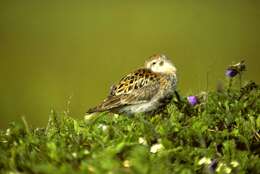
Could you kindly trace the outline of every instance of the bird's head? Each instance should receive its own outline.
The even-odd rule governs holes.
[[[161,54],[157,54],[152,56],[151,55],[150,59],[145,62],[145,68],[149,69],[154,72],[170,75],[176,76],[176,72],[177,70],[175,66],[173,64],[165,55]]]

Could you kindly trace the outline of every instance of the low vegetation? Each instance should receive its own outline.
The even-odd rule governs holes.
[[[91,115],[86,115],[84,119],[78,120],[74,119],[72,115],[64,113],[51,112],[47,126],[43,128],[31,128],[24,118],[19,122],[11,123],[7,129],[0,132],[0,172],[12,174],[32,173],[43,174],[47,173],[64,174],[108,173],[112,174],[135,173],[141,174],[194,173],[260,173],[260,87],[253,82],[246,82],[241,88],[238,82],[237,86],[234,81],[240,81],[234,77],[227,77],[231,79],[229,85],[216,91],[206,92],[191,97],[178,95],[173,99],[164,112],[154,116],[142,115],[137,115],[130,117],[108,113],[103,113]]]

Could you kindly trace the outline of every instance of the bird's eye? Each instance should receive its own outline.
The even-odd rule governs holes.
[[[162,61],[158,64],[161,66],[163,66],[164,62]]]
[[[156,63],[157,62],[152,62],[152,65],[155,65]]]

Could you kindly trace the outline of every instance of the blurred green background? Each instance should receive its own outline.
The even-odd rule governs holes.
[[[218,81],[225,81],[224,72],[227,65],[245,59],[248,69],[244,78],[260,82],[259,70],[260,46],[260,2],[256,0],[227,0],[195,1],[189,0],[161,1],[94,1],[24,0],[0,1],[0,127],[6,127],[10,121],[18,120],[21,116],[25,116],[33,126],[45,125],[51,108],[55,108],[59,113],[69,109],[72,116],[79,118],[84,116],[84,112],[90,107],[95,105],[106,96],[111,85],[127,73],[143,65],[144,61],[151,55],[155,53],[165,53],[177,65],[179,78],[179,88],[183,94],[204,90],[208,87],[214,89]],[[206,79],[207,73],[209,78],[208,84]]]

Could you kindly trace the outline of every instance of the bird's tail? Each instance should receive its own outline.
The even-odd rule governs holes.
[[[91,114],[95,112],[102,112],[97,108],[99,107],[92,107],[94,108],[89,108],[91,109],[87,110],[86,114]]]
[[[121,105],[121,102],[120,97],[116,96],[112,96],[114,97],[110,97],[106,99],[99,105],[95,107],[89,109],[86,113],[90,113],[89,114],[91,113],[98,112],[111,111],[117,108]]]

